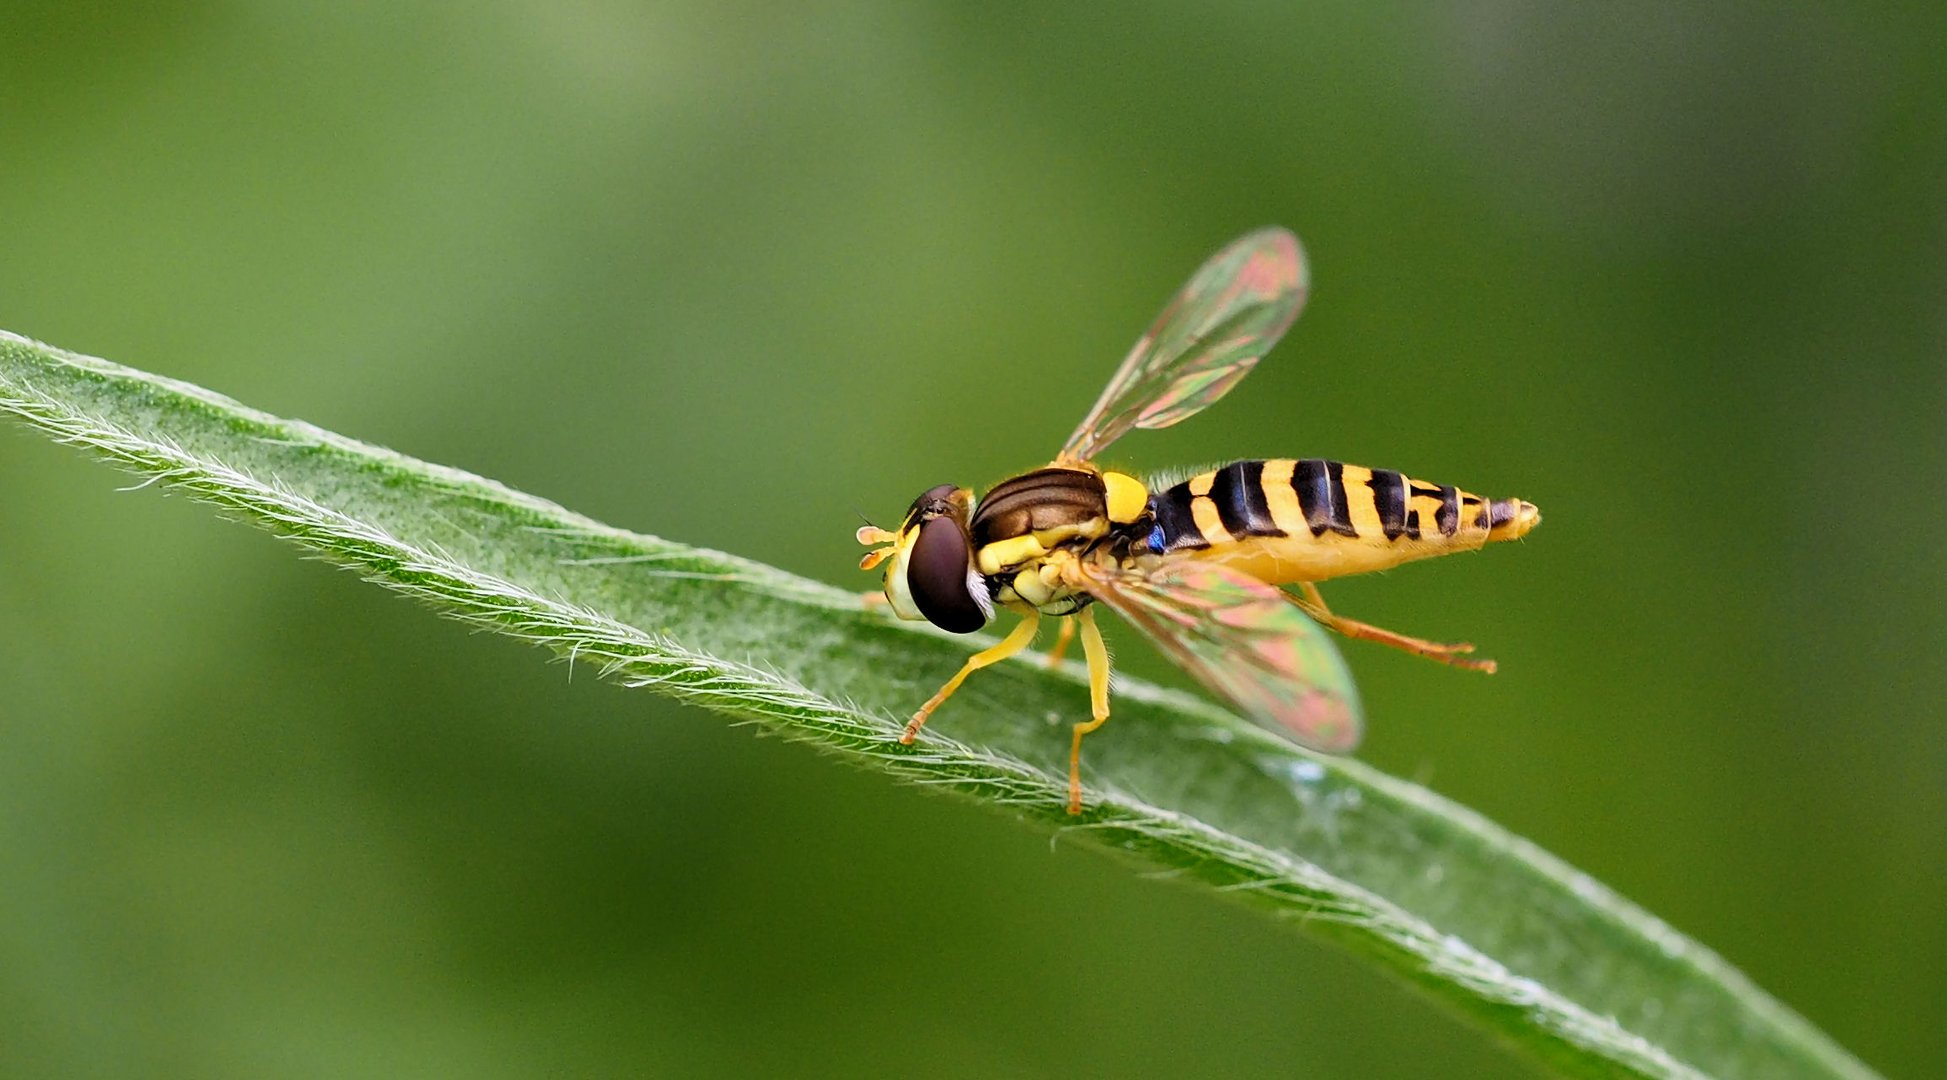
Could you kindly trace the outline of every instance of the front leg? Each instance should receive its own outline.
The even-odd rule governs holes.
[[[955,676],[921,707],[907,724],[900,739],[901,744],[910,745],[931,713],[958,689],[962,683],[972,672],[1012,656],[1026,648],[1034,639],[1040,619],[1040,612],[1028,608],[1021,623],[1001,642],[970,657]]]

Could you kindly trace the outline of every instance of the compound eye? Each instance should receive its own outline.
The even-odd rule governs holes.
[[[973,593],[979,580],[972,572],[971,544],[964,526],[952,516],[937,516],[924,521],[907,558],[906,581],[915,605],[928,620],[941,628],[954,633],[971,633],[983,627],[989,615]]]

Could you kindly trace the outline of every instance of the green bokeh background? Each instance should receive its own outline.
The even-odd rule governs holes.
[[[1924,1075],[1947,1060],[1947,737],[1938,704],[1947,694],[1947,439],[1947,17],[1815,4],[1609,9],[1524,2],[1471,6],[638,5],[0,5],[0,327],[219,389],[251,404],[509,482],[610,522],[856,585],[855,509],[886,519],[934,482],[990,483],[1051,453],[1168,292],[1223,241],[1272,221],[1305,237],[1317,283],[1310,311],[1241,391],[1192,424],[1118,444],[1113,459],[1139,470],[1257,455],[1327,455],[1538,502],[1548,520],[1527,543],[1328,588],[1339,610],[1414,633],[1479,641],[1504,669],[1487,680],[1363,645],[1347,647],[1373,718],[1363,757],[1479,809],[1600,878],[1715,949],[1887,1074]],[[21,432],[0,444],[0,1062],[6,1076],[1093,1075],[1509,1076],[1528,1067],[1390,979],[1293,931],[951,800],[894,785],[452,625],[240,527]],[[1115,627],[1130,671],[1175,676]]]

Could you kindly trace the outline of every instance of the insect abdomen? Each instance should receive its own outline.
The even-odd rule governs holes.
[[[1491,541],[1517,538],[1539,521],[1538,510],[1519,499],[1488,500],[1448,485],[1426,484],[1390,470],[1373,470],[1319,458],[1234,462],[1152,495],[1150,508],[1156,522],[1149,546],[1154,553],[1179,553],[1229,564],[1270,582],[1314,581],[1389,567],[1413,559],[1478,548]]]

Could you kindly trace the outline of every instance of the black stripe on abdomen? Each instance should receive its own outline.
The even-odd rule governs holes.
[[[1192,507],[1195,497],[1191,493],[1187,484],[1181,484],[1152,496],[1148,507],[1155,521],[1155,535],[1150,546],[1159,553],[1178,550],[1207,548],[1212,545],[1195,523]]]
[[[1451,537],[1458,531],[1460,498],[1458,489],[1451,485],[1442,485],[1438,491],[1438,496],[1441,500],[1441,505],[1436,512],[1436,526],[1442,536]]]
[[[1225,530],[1234,538],[1283,536],[1287,534],[1275,522],[1264,493],[1262,476],[1264,467],[1263,461],[1243,461],[1227,465],[1216,471],[1208,497],[1213,501]]]
[[[1409,524],[1414,539],[1418,538],[1417,522],[1409,522],[1405,479],[1399,472],[1374,468],[1367,483],[1373,493],[1375,509],[1380,519],[1383,533],[1387,541],[1392,541],[1409,532]]]
[[[1291,484],[1307,523],[1315,537],[1329,530],[1348,537],[1358,537],[1358,532],[1352,523],[1343,483],[1343,466],[1340,462],[1317,459],[1299,459],[1294,468]]]

